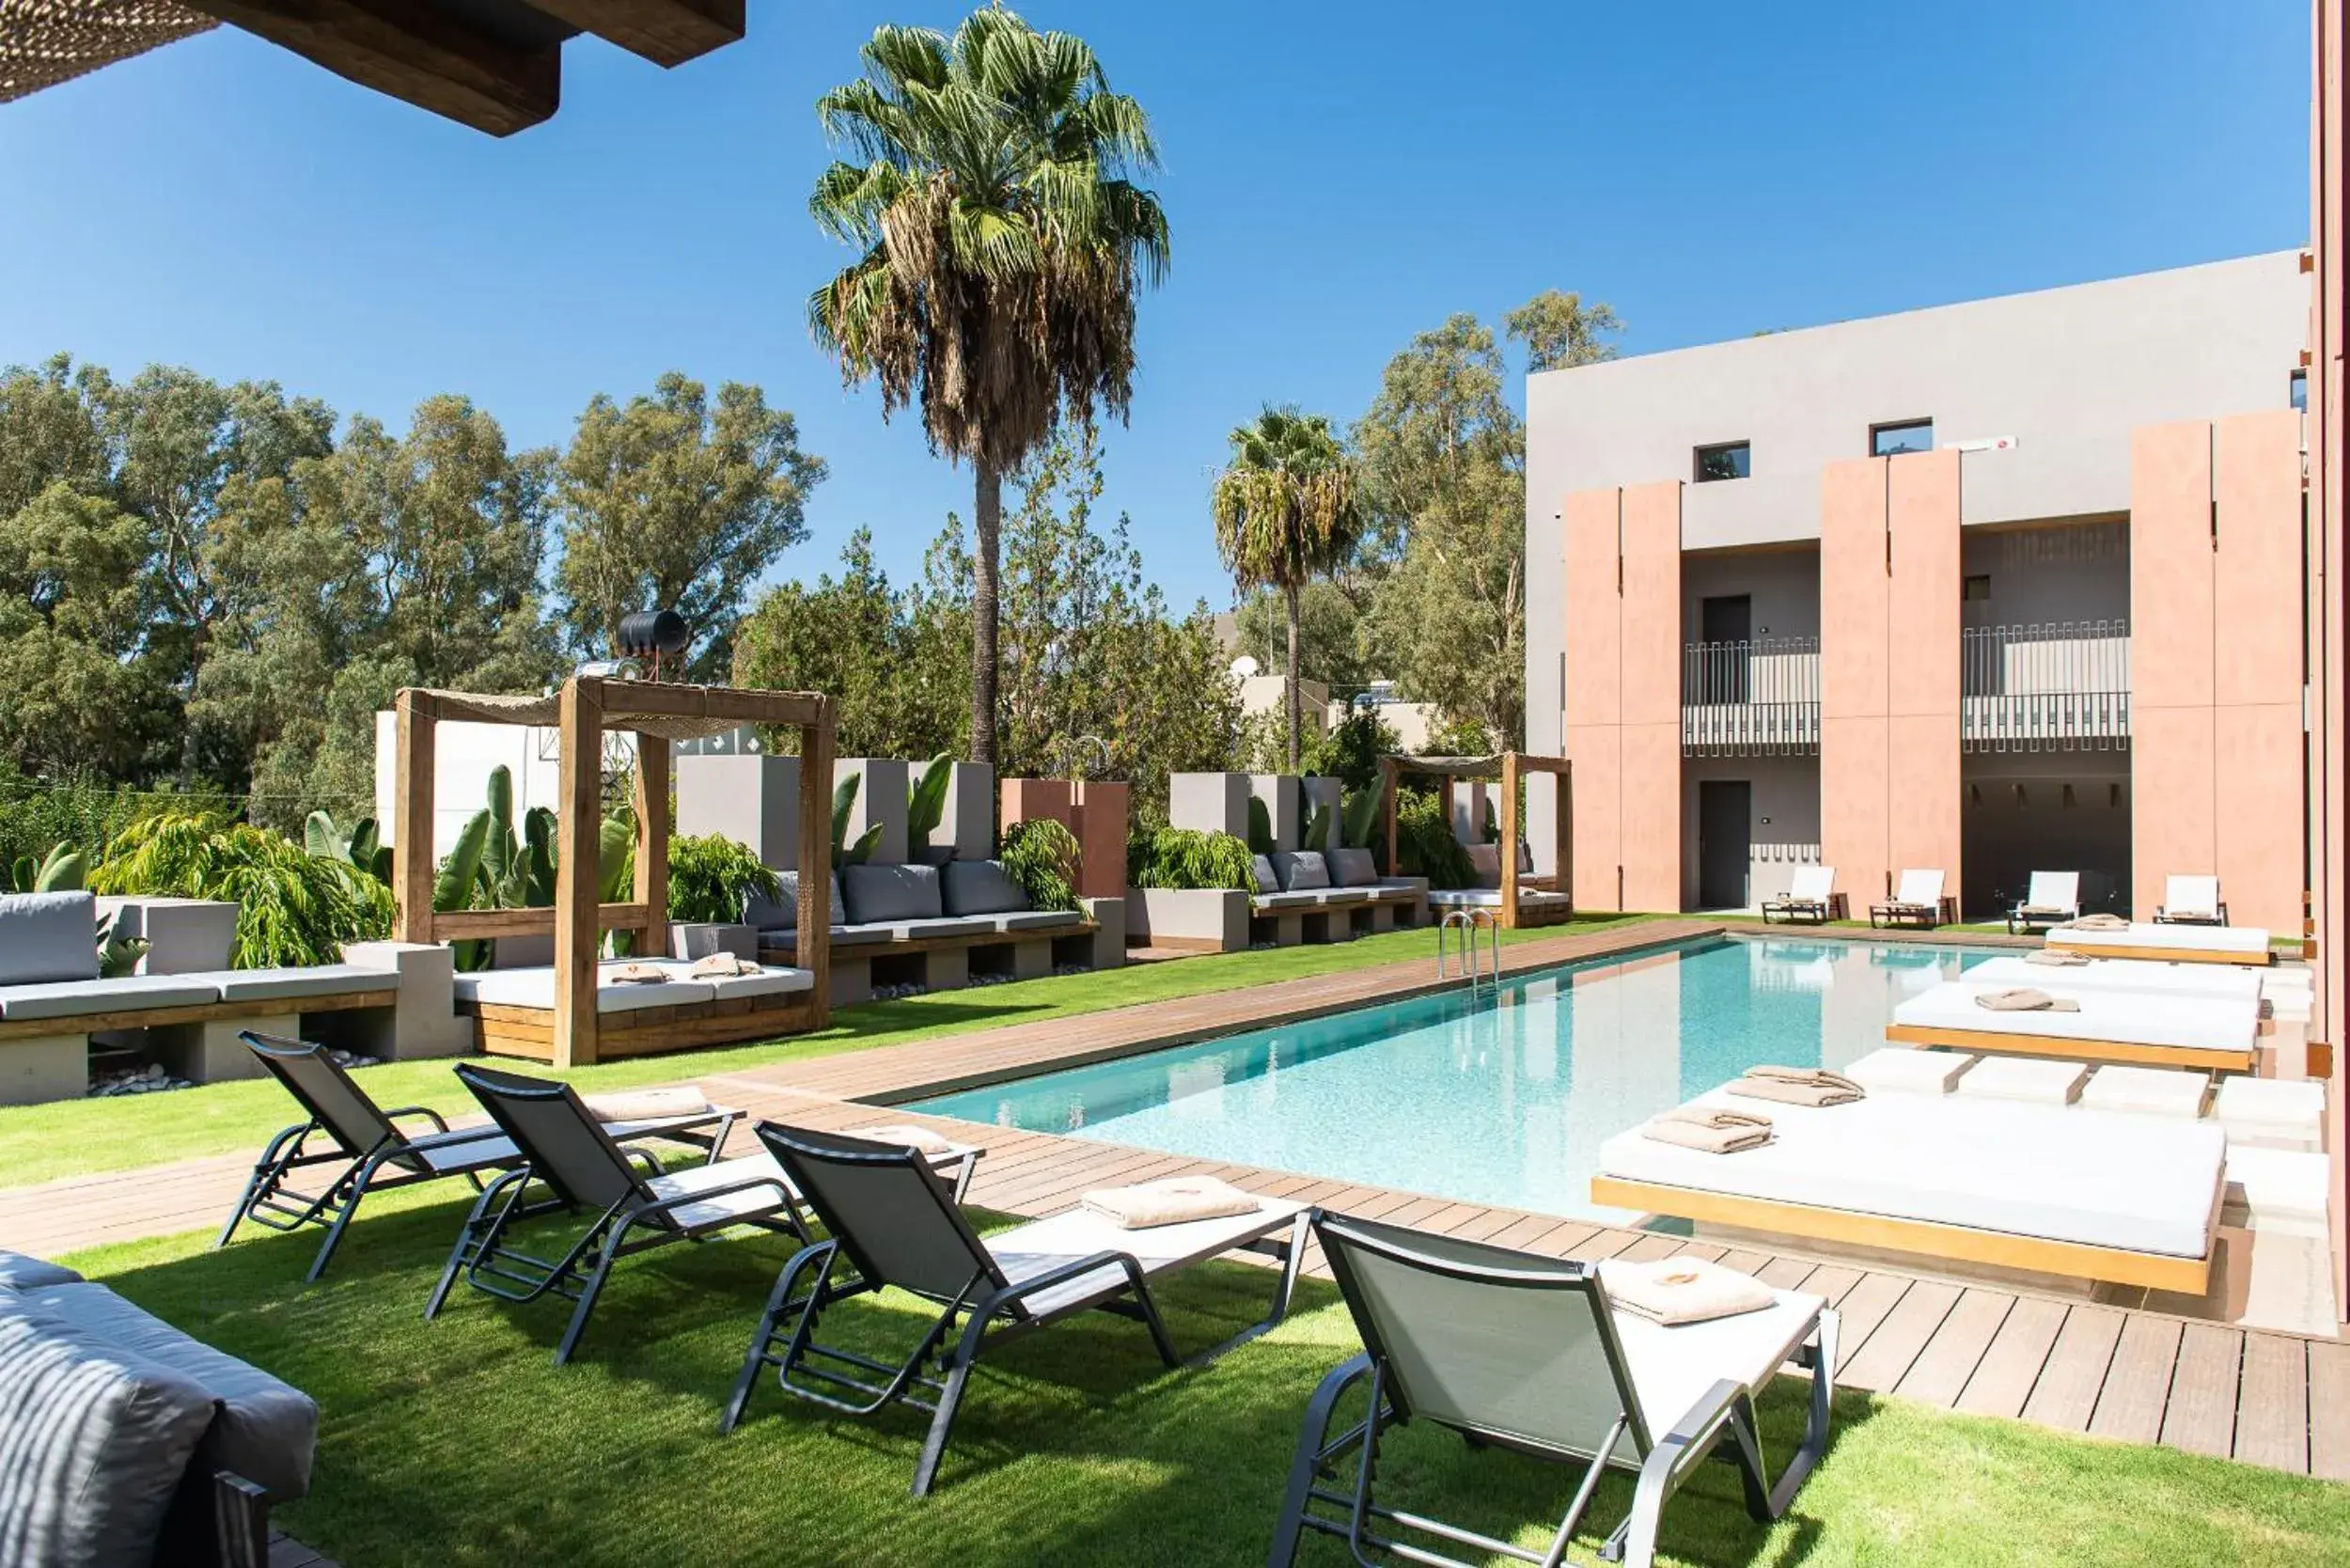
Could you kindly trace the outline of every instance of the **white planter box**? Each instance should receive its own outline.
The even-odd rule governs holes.
[[[1128,941],[1136,945],[1236,951],[1248,948],[1250,895],[1239,890],[1133,888],[1125,905]]]

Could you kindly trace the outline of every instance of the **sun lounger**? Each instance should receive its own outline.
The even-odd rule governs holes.
[[[2189,994],[2145,994],[2091,987],[2071,989],[2061,984],[2062,970],[2047,970],[2039,986],[2052,996],[2076,1004],[2069,1011],[1994,1011],[1976,1004],[1978,995],[2003,989],[1965,979],[1938,985],[1898,1003],[1885,1037],[1894,1043],[1973,1051],[2234,1072],[2248,1072],[2256,1063],[2259,1011],[2257,1000]]]
[[[971,1229],[948,1185],[912,1150],[863,1138],[760,1122],[755,1131],[823,1223],[829,1239],[804,1247],[779,1274],[721,1421],[722,1433],[738,1425],[763,1367],[774,1366],[783,1390],[834,1412],[864,1417],[901,1402],[932,1416],[910,1489],[919,1497],[932,1485],[973,1368],[983,1354],[1005,1341],[1095,1309],[1140,1320],[1167,1366],[1180,1364],[1152,1293],[1152,1280],[1230,1252],[1253,1249],[1280,1259],[1270,1316],[1209,1356],[1269,1329],[1286,1315],[1304,1249],[1307,1209],[1294,1202],[1264,1198],[1255,1213],[1130,1231],[1082,1207],[981,1240]],[[816,1340],[823,1312],[844,1298],[890,1287],[901,1289],[941,1309],[902,1363],[895,1366]],[[944,1377],[924,1372],[934,1362]]]
[[[2074,920],[2079,917],[2078,872],[2033,871],[2025,899],[2012,909],[2007,922],[2012,935],[2035,927],[2044,929]]]
[[[1834,1108],[1773,1107],[1774,1142],[1731,1156],[1710,1156],[1645,1139],[1636,1128],[1604,1142],[1590,1193],[1597,1204],[1744,1230],[2021,1271],[2201,1294],[2208,1284],[2227,1137],[2215,1123],[1952,1096],[1887,1094]],[[1716,1090],[1695,1104],[1735,1105]]]
[[[2036,987],[2074,995],[2090,990],[2154,996],[2214,996],[2258,1004],[2261,996],[2261,977],[2249,970],[2214,965],[2186,965],[2137,960],[2101,959],[2076,964],[2054,965],[2034,963],[2022,956],[2001,955],[1966,968],[1960,982],[1982,986]]]
[[[2229,924],[2226,902],[2219,898],[2219,879],[2215,875],[2174,875],[2168,876],[2164,904],[2157,909],[2154,917],[2155,923],[2225,926]]]
[[[1870,906],[1872,928],[1908,926],[1930,930],[1955,917],[1954,902],[1944,896],[1945,873],[1939,870],[1903,870],[1895,897]]]
[[[1629,1515],[1611,1535],[1602,1555],[1641,1568],[1653,1561],[1661,1514],[1669,1497],[1712,1457],[1738,1468],[1749,1515],[1762,1524],[1780,1517],[1827,1445],[1839,1318],[1819,1297],[1778,1291],[1762,1309],[1669,1328],[1612,1305],[1606,1280],[1609,1265],[1565,1261],[1362,1220],[1318,1215],[1313,1227],[1366,1349],[1326,1376],[1308,1406],[1267,1563],[1290,1568],[1306,1529],[1345,1540],[1355,1560],[1455,1564],[1418,1541],[1557,1565],[1607,1469],[1637,1476]],[[1582,1475],[1544,1556],[1380,1502],[1377,1488],[1382,1433],[1404,1421],[1428,1421],[1459,1433],[1471,1443],[1581,1468]],[[1791,1359],[1812,1371],[1809,1422],[1800,1446],[1774,1485],[1762,1454],[1754,1398]],[[1340,1404],[1367,1384],[1366,1414],[1334,1434]]]
[[[1813,924],[1825,924],[1838,911],[1842,899],[1833,888],[1835,870],[1832,867],[1804,865],[1794,868],[1789,890],[1783,897],[1763,901],[1761,914],[1767,924],[1775,918],[1792,923],[1800,918]]]
[[[318,1223],[328,1230],[305,1278],[316,1281],[328,1266],[363,1199],[370,1192],[462,1176],[479,1189],[482,1173],[511,1168],[523,1161],[513,1142],[494,1125],[451,1131],[442,1115],[422,1105],[383,1109],[322,1045],[246,1031],[239,1037],[308,1115],[309,1121],[282,1129],[266,1147],[214,1246],[224,1247],[245,1220],[281,1232]],[[604,1123],[604,1131],[619,1142],[657,1137],[698,1148],[714,1161],[740,1112],[708,1105],[697,1112]],[[314,1196],[292,1185],[300,1173],[317,1173],[324,1188]],[[422,1121],[432,1131],[412,1136],[398,1125],[400,1121]]]
[[[2264,966],[2273,963],[2266,928],[2139,922],[2116,930],[2051,929],[2046,935],[2046,946],[2053,950],[2076,952],[2094,957],[2125,958],[2171,963],[2193,963]]]

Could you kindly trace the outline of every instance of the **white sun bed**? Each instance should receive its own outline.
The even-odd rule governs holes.
[[[2227,1140],[2217,1125],[1993,1100],[1888,1093],[1823,1110],[1772,1104],[1773,1143],[1722,1156],[1652,1140],[1634,1127],[1601,1147],[1591,1198],[1603,1205],[1771,1233],[1907,1252],[1943,1260],[2201,1294],[2208,1282]],[[1695,1104],[1747,1109],[1758,1105],[1716,1090]]]
[[[597,998],[599,1013],[626,1012],[647,1008],[798,992],[812,988],[812,972],[802,968],[764,965],[759,975],[713,979],[691,977],[691,963],[671,960],[615,961],[601,964]],[[550,966],[478,971],[454,977],[457,999],[479,1005],[551,1010],[555,1004],[555,973]],[[648,964],[669,977],[656,983],[623,982],[614,979],[618,970],[630,962]]]
[[[2209,996],[2257,1002],[2262,995],[2262,977],[2248,970],[2228,966],[2162,963],[2134,959],[2096,959],[2085,964],[2061,965],[2030,963],[2021,956],[2002,955],[1966,968],[1960,979],[1966,983],[2005,987],[2026,987],[2068,992],[2089,989],[2145,994]]]
[[[1946,982],[1899,1003],[1885,1034],[1889,1042],[1968,1050],[2245,1073],[2255,1065],[2259,1022],[2257,1000],[2190,995],[2150,995],[2088,988],[2069,991],[2059,979],[2042,979],[2035,988],[2077,1002],[2077,1011],[1998,1011],[1976,1005],[1978,994],[2005,987],[1982,985],[1966,980]]]
[[[2270,934],[2266,928],[2138,922],[2122,929],[2101,930],[2064,926],[2049,930],[2044,944],[2053,950],[2083,952],[2092,957],[2146,959],[2165,962],[2262,965],[2271,964]]]

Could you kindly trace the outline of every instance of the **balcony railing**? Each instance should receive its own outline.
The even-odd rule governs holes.
[[[1684,755],[1724,756],[1817,753],[1820,734],[1820,657],[1817,638],[1768,638],[1741,641],[1694,643],[1684,648],[1683,713]]]
[[[1962,632],[1962,748],[1978,752],[2117,749],[2126,746],[2129,733],[2129,634],[2125,619],[1970,628]]]

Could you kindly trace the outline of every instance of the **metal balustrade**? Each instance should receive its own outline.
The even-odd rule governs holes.
[[[2122,749],[2127,745],[2129,731],[2129,632],[2125,619],[1968,628],[1962,632],[1962,747],[1976,752]]]
[[[1820,734],[1820,657],[1817,638],[1766,638],[1730,642],[1701,642],[1685,646],[1682,686],[1684,756],[1721,756],[1817,753]]]

